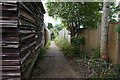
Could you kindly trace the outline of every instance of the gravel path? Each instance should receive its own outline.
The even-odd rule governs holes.
[[[38,63],[37,68],[34,69],[32,73],[32,77],[35,78],[79,78],[75,71],[74,70],[63,55],[62,54],[62,53],[59,49],[55,44],[54,41],[51,41],[51,46],[50,44],[48,51],[47,49],[46,58],[42,61],[41,61]]]

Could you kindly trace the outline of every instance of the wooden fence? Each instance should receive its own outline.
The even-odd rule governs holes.
[[[0,8],[1,11],[2,9],[2,15],[0,18],[2,26],[2,30],[1,35],[2,33],[2,39],[0,39],[1,42],[2,40],[2,55],[1,54],[0,56],[2,56],[2,60],[2,65],[0,65],[0,68],[2,68],[2,78],[27,78],[29,75],[33,65],[38,55],[40,50],[43,46],[43,42],[44,30],[43,24],[44,22],[43,15],[45,12],[45,11],[41,2],[35,2],[37,3],[31,2],[21,2],[19,3],[15,1],[11,1],[13,2],[1,2],[2,8]]]
[[[118,62],[120,65],[120,41],[118,41]],[[119,32],[120,30],[120,20],[119,18],[118,26]],[[117,35],[119,35],[118,37],[120,40],[120,34]]]
[[[83,35],[85,39],[85,44],[83,46],[83,48],[82,48],[85,53],[90,54],[92,48],[93,49],[100,50],[100,46],[101,32],[101,26],[99,23],[98,26],[96,29],[84,29],[84,28],[79,31],[78,33]],[[113,61],[113,63],[116,63],[114,64],[118,63],[118,33],[115,31],[116,27],[114,26],[118,23],[110,23],[109,25],[108,32],[108,36],[107,51],[107,55],[109,59]]]

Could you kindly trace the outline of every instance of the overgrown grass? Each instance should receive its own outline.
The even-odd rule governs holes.
[[[38,57],[36,61],[35,62],[34,67],[38,66],[36,65],[41,61],[39,60],[43,60],[45,57],[46,51],[50,45],[50,40],[48,40],[48,41],[45,46],[45,47],[42,48],[38,54]]]
[[[79,47],[78,49],[77,47],[70,44],[68,40],[61,37],[57,37],[55,40],[56,45],[61,49],[59,50],[62,50],[64,54],[65,55],[69,58],[72,58],[76,56],[79,57],[83,57],[84,55],[83,51],[81,51]]]
[[[54,40],[56,44],[60,49],[61,50],[62,50],[64,54],[65,55],[69,58],[71,58],[75,56],[71,51],[72,47],[72,46],[67,39],[65,39],[61,37],[58,37]]]
[[[50,46],[50,40],[48,40],[48,41],[43,49],[45,50],[49,48],[48,47]]]
[[[120,71],[118,67],[118,65],[113,65],[113,64],[109,62],[110,63],[106,63],[106,62],[101,60],[100,57],[100,53],[99,51],[95,49],[91,49],[91,56],[88,58],[85,57],[85,53],[78,48],[78,46],[82,43],[78,42],[74,45],[72,45],[68,42],[69,41],[61,37],[57,37],[55,40],[56,45],[61,49],[59,50],[62,50],[64,54],[65,55],[69,58],[77,57],[81,57],[80,58],[82,61],[82,65],[83,65],[87,68],[88,72],[86,76],[86,78],[104,78],[102,79],[107,78],[120,78]],[[74,40],[74,42],[76,42],[75,40],[77,40],[78,39],[74,39]]]
[[[65,39],[60,37],[57,37],[55,40],[56,45],[59,47],[60,47],[61,50],[66,51],[69,47],[70,49],[71,45],[68,41],[68,40]]]

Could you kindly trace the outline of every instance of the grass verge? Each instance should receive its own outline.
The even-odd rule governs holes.
[[[37,60],[35,61],[34,68],[38,66],[36,65],[41,61],[39,60],[43,60],[45,57],[46,51],[50,45],[50,41],[49,39],[45,46],[46,47],[42,48],[38,54],[39,54]]]
[[[62,52],[63,50],[63,54],[69,58],[71,58],[75,57],[75,54],[73,52],[72,48],[73,48],[71,44],[70,44],[68,40],[61,37],[58,37],[54,40],[56,44],[60,49]]]

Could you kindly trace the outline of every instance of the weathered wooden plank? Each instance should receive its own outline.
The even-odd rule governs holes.
[[[25,57],[25,55],[29,53],[30,52],[28,51],[33,52],[36,46],[36,44],[32,46],[21,52],[21,58]]]
[[[21,60],[2,60],[2,66],[20,66],[20,65],[19,61]],[[0,59],[0,61],[1,61],[1,60]]]
[[[15,70],[20,71],[20,66],[0,66],[0,71],[4,71],[11,70]]]
[[[2,9],[3,16],[0,16],[0,19],[3,30],[1,33],[3,34],[2,38],[0,38],[0,40],[2,40],[1,44],[2,42],[2,53],[4,54],[0,55],[3,58],[1,59],[3,64],[2,63],[3,73],[3,78],[20,78],[21,76],[21,70],[22,69],[22,74],[23,76],[25,72],[30,72],[31,69],[37,57],[35,56],[39,54],[35,52],[40,49],[41,45],[40,46],[42,39],[41,41],[42,36],[41,32],[42,28],[41,28],[43,24],[43,14],[44,12],[43,7],[41,3],[40,4],[32,3],[25,3],[9,2],[5,2],[2,4],[3,6],[0,10]],[[34,37],[37,35],[39,37]],[[20,64],[21,66],[23,68],[21,68],[20,68]],[[19,14],[19,19],[18,17]],[[19,7],[18,5],[19,3]],[[19,13],[18,11],[19,9]]]
[[[19,50],[15,48],[3,48],[2,46],[2,52],[4,56],[4,53],[19,53]]]
[[[8,42],[12,42],[10,43],[15,42],[17,42],[15,43],[19,42],[19,37],[9,37],[9,38],[5,36],[1,38],[0,37],[0,42],[2,40]]]
[[[21,52],[35,44],[36,44],[36,41],[33,42],[27,46],[23,48],[21,48]]]
[[[32,34],[21,38],[21,41],[27,39],[31,37],[34,37],[35,39],[35,34]]]

